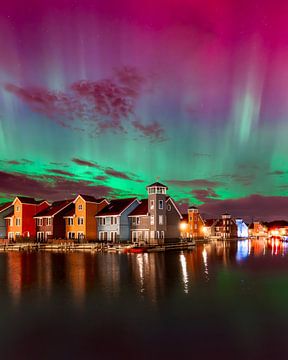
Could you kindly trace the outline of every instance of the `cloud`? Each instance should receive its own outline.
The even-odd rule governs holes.
[[[134,180],[133,178],[127,175],[127,173],[122,172],[115,170],[111,168],[106,168],[105,170],[105,174],[118,178],[124,179],[127,180]]]
[[[55,91],[43,88],[27,87],[23,87],[10,83],[3,85],[6,91],[16,96],[34,111],[43,115],[65,128],[70,128],[79,132],[87,131],[91,137],[103,133],[109,130],[115,133],[126,133],[132,118],[135,118],[137,100],[138,101],[144,90],[145,79],[136,68],[127,66],[114,70],[113,75],[109,78],[94,81],[82,80],[72,83],[66,91]],[[157,122],[148,125],[144,125],[139,121],[133,121],[132,126],[139,133],[152,139],[163,140],[163,135],[164,131]]]
[[[78,165],[92,167],[99,168],[99,165],[96,163],[80,159],[76,158],[73,158],[72,161],[73,162],[77,164]]]
[[[75,175],[70,172],[64,171],[65,170],[53,169],[47,169],[47,171],[53,173],[66,176],[70,176],[72,177]]]
[[[95,179],[99,181],[105,181],[109,178],[108,177],[103,175],[98,175],[100,176],[96,176]]]
[[[285,173],[285,172],[280,170],[276,170],[272,172],[268,172],[267,175],[284,175]]]
[[[212,200],[200,206],[201,212],[205,212],[208,217],[217,215],[218,216],[223,213],[228,212],[233,216],[245,218],[243,219],[250,222],[253,217],[254,220],[258,219],[260,220],[271,221],[277,219],[288,219],[288,204],[287,197],[281,196],[263,196],[254,194],[247,197],[238,199],[220,200]]]
[[[137,120],[133,120],[135,121],[132,121],[132,126],[139,131],[142,135],[151,139],[151,141],[162,141],[166,140],[165,136],[164,135],[164,130],[160,125],[159,123],[155,122],[155,121],[149,124],[144,124]]]
[[[210,199],[217,198],[218,198],[218,196],[214,190],[210,188],[211,189],[196,189],[191,191],[191,194],[198,200],[202,202],[208,202],[212,200]]]
[[[14,160],[0,160],[0,164],[1,163],[8,165],[22,165],[33,164],[33,161],[28,160],[26,159],[16,160],[12,159]]]
[[[218,181],[214,181],[203,179],[196,179],[192,180],[166,180],[167,183],[173,185],[180,187],[209,187],[211,188],[224,185],[223,184],[223,183]]]
[[[101,185],[94,185],[94,183],[90,181],[76,181],[64,178],[60,176],[52,175],[30,176],[17,172],[11,173],[0,171],[0,176],[1,180],[0,185],[0,194],[1,194],[11,197],[18,195],[24,195],[39,198],[44,198],[51,200],[70,198],[80,193],[91,195],[98,197],[106,197],[115,190],[109,186]]]

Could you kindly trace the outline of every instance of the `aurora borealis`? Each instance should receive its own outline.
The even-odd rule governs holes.
[[[260,216],[264,219],[287,217],[288,173],[287,159],[288,149],[288,26],[288,5],[286,1],[276,1],[220,0],[147,0],[143,1],[117,0],[10,0],[1,2],[0,17],[0,166],[0,196],[3,201],[19,194],[45,198],[52,200],[84,193],[110,197],[146,196],[145,186],[158,178],[169,186],[169,193],[181,204],[198,204],[206,215],[229,211],[234,215],[248,218]]]

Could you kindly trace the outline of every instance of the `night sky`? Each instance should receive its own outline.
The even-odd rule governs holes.
[[[263,219],[288,218],[288,167],[287,163],[288,145],[288,1],[224,0],[80,0],[2,0],[0,11],[0,202],[19,194],[52,200],[71,197],[78,193],[84,193],[107,197],[146,196],[145,186],[158,179],[169,186],[169,192],[180,204],[199,205],[202,212],[208,216],[226,211],[248,219],[259,217]]]

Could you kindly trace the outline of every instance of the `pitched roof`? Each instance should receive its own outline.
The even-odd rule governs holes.
[[[159,182],[156,182],[150,185],[146,186],[146,188],[153,187],[163,187],[167,189],[169,188],[165,185]]]
[[[0,205],[0,212],[5,210],[9,208],[11,205],[12,207],[12,202],[7,202]]]
[[[8,218],[12,217],[14,214],[14,209],[8,213],[5,218],[5,219]]]
[[[198,208],[194,206],[191,206],[187,209],[193,209],[198,210]]]
[[[123,199],[111,200],[110,203],[99,212],[98,212],[96,216],[106,216],[119,215],[129,206],[136,200],[138,199],[136,198],[125,198],[127,199]]]
[[[129,214],[129,216],[133,216],[148,215],[148,201],[147,199],[143,199],[139,205]]]
[[[205,222],[205,226],[210,227],[211,227],[216,220],[217,219],[207,219],[203,222]]]
[[[76,198],[75,201],[79,195],[80,196],[86,201],[88,202],[99,203],[100,203],[105,200],[106,200],[105,198],[101,198],[97,199],[95,197],[88,195],[83,194],[79,194]]]
[[[65,211],[65,214],[62,216],[65,217],[70,217],[75,216],[75,205],[73,202],[73,204],[70,209],[70,206],[68,211],[68,208],[66,213]]]
[[[40,202],[31,197],[19,196],[16,197],[20,200],[21,203],[26,204],[34,204],[36,205],[44,201],[42,199]]]
[[[61,201],[56,201],[52,203],[52,205],[36,214],[34,217],[48,217],[53,216],[60,211],[61,211],[70,204],[71,204],[72,200],[63,200]]]

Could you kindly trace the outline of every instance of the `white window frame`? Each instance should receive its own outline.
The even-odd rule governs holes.
[[[151,215],[150,218],[150,225],[154,225],[155,224],[155,220],[154,215]]]
[[[21,226],[21,218],[16,218],[15,225],[16,226]]]
[[[77,221],[77,225],[84,225],[84,217],[78,217]]]
[[[83,210],[83,205],[81,204],[78,205],[78,210],[81,211]]]
[[[164,223],[164,216],[163,215],[159,215],[158,222],[159,220],[159,225],[163,225]],[[160,220],[161,218],[161,222]]]
[[[164,202],[161,198],[159,201],[159,204],[158,205],[160,210],[163,210],[164,208]]]

